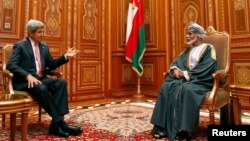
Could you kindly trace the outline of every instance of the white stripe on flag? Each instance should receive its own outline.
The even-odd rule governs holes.
[[[127,19],[127,23],[126,38],[126,44],[128,40],[131,33],[132,29],[133,20],[135,15],[138,10],[138,7],[135,7],[133,10],[133,4],[129,3],[129,9]]]

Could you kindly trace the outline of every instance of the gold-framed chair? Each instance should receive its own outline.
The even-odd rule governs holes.
[[[209,111],[209,124],[215,124],[214,120],[215,114],[214,116],[214,112],[218,110],[224,106],[227,105],[228,108],[230,108],[230,104],[229,106],[230,101],[229,82],[229,76],[230,58],[231,40],[231,36],[226,32],[220,32],[215,30],[213,26],[209,26],[205,34],[207,35],[203,38],[203,42],[208,43],[213,45],[216,51],[216,55],[218,62],[219,66],[217,71],[212,75],[213,77],[213,87],[211,91],[207,92],[205,96],[201,105],[201,108],[206,109]]]
[[[215,117],[214,112],[217,111],[224,106],[227,105],[227,108],[230,108],[229,79],[229,75],[228,73],[230,65],[230,56],[231,40],[231,36],[226,32],[219,32],[214,29],[215,28],[211,26],[210,25],[205,33],[207,35],[203,38],[203,42],[206,43],[213,45],[216,51],[216,55],[218,62],[219,66],[217,71],[213,74],[212,73],[213,81],[213,87],[211,91],[206,92],[205,96],[200,106],[200,109],[207,109],[209,112],[209,124],[213,125],[214,123],[215,125]],[[168,74],[167,72],[162,74],[165,75],[166,78]]]
[[[13,95],[13,94],[30,95],[27,92],[23,91],[17,91],[13,89],[12,82],[12,78],[14,74],[10,72],[10,71],[6,69],[6,65],[13,51],[13,44],[7,44],[3,47],[2,54],[2,66],[3,72],[2,70],[3,76],[3,92],[4,94],[8,94]],[[49,70],[48,69],[47,74],[52,77],[60,78],[62,77],[62,73],[58,72],[54,70]],[[31,105],[29,106],[37,106],[39,107],[38,110],[39,111],[38,116],[38,121],[41,122],[42,110],[42,109],[37,103],[37,102],[32,99]],[[5,114],[3,114],[2,117],[2,125],[4,128],[5,124]]]

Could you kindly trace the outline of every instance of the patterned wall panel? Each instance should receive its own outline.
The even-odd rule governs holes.
[[[21,15],[23,12],[21,11],[25,8],[23,7],[21,7],[21,3],[25,1],[23,0],[1,0],[0,3],[0,38],[7,38],[18,39],[21,35],[19,34],[23,24],[19,24],[21,23]]]
[[[61,21],[64,19],[62,15],[64,14],[65,10],[60,10],[62,2],[61,0],[46,0],[45,2],[44,0],[42,4],[45,5],[42,7],[43,11],[42,14],[44,18],[43,17],[43,22],[46,24],[44,34],[45,37],[62,37],[61,32],[63,26],[59,26],[61,25]]]
[[[67,9],[67,8],[70,4],[70,0],[43,0],[41,1],[33,1],[34,8],[33,9],[33,14],[32,17],[35,18],[39,19],[41,16],[41,18],[45,25],[44,32],[44,39],[49,45],[51,49],[51,51],[54,56],[58,56],[65,52],[70,45],[70,44],[71,43],[67,42],[68,36],[67,38],[68,33],[67,29],[71,26],[67,24],[71,17],[69,16],[64,16],[67,15],[72,12]],[[35,13],[34,10],[38,10],[41,9],[41,12],[36,11]],[[69,36],[71,35],[70,33]]]
[[[241,85],[250,85],[250,74],[249,76],[250,68],[249,58],[250,50],[250,13],[249,15],[250,1],[248,0],[228,0],[228,6],[229,10],[228,14],[229,22],[229,33],[230,33],[232,37],[232,41],[231,58],[232,68],[230,71],[230,75],[234,76],[233,77],[231,81],[232,84]]]
[[[61,33],[60,35],[61,30],[60,27],[61,23],[61,19],[63,19],[62,14],[61,5],[61,1],[59,0],[46,0],[46,5],[47,5],[44,12],[44,19],[47,26],[45,26],[45,29],[44,36],[56,37],[60,37]]]
[[[122,76],[121,74],[122,79],[120,80],[122,80],[122,84],[125,85],[131,84],[135,84],[135,80],[134,78],[136,77],[134,72],[131,68],[131,64],[125,63],[123,63],[122,66]]]
[[[235,63],[234,66],[234,74],[235,84],[240,85],[250,85],[250,63]]]
[[[141,79],[143,85],[144,84],[155,84],[155,77],[154,79],[155,75],[155,63],[145,63],[144,66],[144,74]]]
[[[196,4],[194,3],[192,4],[191,4],[186,7],[184,11],[184,15],[183,20],[185,24],[184,29],[183,28],[184,34],[182,35],[183,37],[183,42],[185,38],[186,40],[186,29],[189,23],[192,22],[197,22],[198,18],[198,9]]]
[[[91,58],[95,58],[97,59],[101,57],[101,53],[100,55],[101,50],[100,46],[101,38],[100,34],[102,29],[101,28],[101,12],[102,14],[101,7],[102,1],[100,0],[85,0],[81,2],[81,10],[79,14],[80,14],[80,24],[79,28],[80,36],[80,42],[81,46],[80,49],[82,53],[80,55],[82,59]]]
[[[250,17],[249,12],[250,1],[248,0],[228,0],[229,7],[230,9],[228,14],[229,14],[230,19],[229,19],[231,24],[230,31],[232,34],[234,39],[237,34],[237,38],[241,37],[245,37],[250,34],[250,27],[249,22]]]
[[[74,69],[72,73],[76,75],[72,82],[73,84],[73,95],[76,95],[78,97],[82,97],[84,92],[86,98],[87,97],[91,98],[94,94],[97,97],[102,97],[105,90],[104,84],[105,56],[104,58],[105,49],[103,35],[105,30],[103,27],[104,23],[103,20],[104,20],[103,16],[104,12],[103,5],[105,1],[99,0],[74,0],[74,11],[73,18],[74,16],[73,29],[73,47],[76,47],[80,52],[78,56],[74,60],[73,67]]]
[[[197,9],[194,5],[190,5],[185,9],[184,14],[184,20],[186,25],[191,22],[196,22],[198,18],[198,13]]]
[[[0,12],[2,21],[1,22],[1,26],[0,26],[2,31],[13,31],[14,27],[15,18],[14,18],[16,13],[15,13],[17,9],[16,1],[12,0],[2,0],[0,4],[1,4],[1,14]]]
[[[97,89],[101,89],[101,81],[100,77],[101,73],[101,67],[99,63],[100,62],[96,62],[90,61],[92,62],[83,61],[78,63],[78,68],[76,76],[77,84],[76,82],[77,87],[76,91],[81,90]]]
[[[176,40],[176,54],[173,55],[175,56],[174,58],[178,56],[180,52],[182,52],[185,47],[186,37],[186,29],[190,22],[196,22],[199,24],[203,25],[203,21],[202,18],[204,15],[204,13],[201,9],[203,4],[204,4],[202,0],[180,0],[180,11],[176,12],[173,18],[177,20],[178,22],[178,24],[174,25],[174,29],[175,27],[177,30],[175,34]],[[177,17],[179,16],[180,18]]]
[[[81,53],[80,55],[82,59],[87,58],[100,58],[100,54],[101,56],[100,51],[99,44],[86,44],[82,43],[81,46]]]
[[[234,19],[235,17],[234,24],[234,33],[250,32],[249,31],[249,19],[248,15],[249,17],[248,4],[249,4],[247,0],[234,0],[234,5],[233,3],[234,9]]]
[[[84,4],[83,18],[83,28],[82,39],[97,41],[98,39],[98,21],[98,5],[97,1],[91,0],[85,0]]]

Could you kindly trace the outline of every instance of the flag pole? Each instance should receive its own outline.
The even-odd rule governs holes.
[[[136,99],[134,100],[142,100],[145,96],[141,94],[141,78],[138,74],[137,77],[137,93],[132,97]]]
[[[142,60],[146,45],[145,44],[145,33],[144,24],[143,1],[141,0],[129,0],[129,5],[127,21],[126,38],[126,52],[125,59],[132,63],[132,68],[136,71],[137,75],[137,89],[136,94],[132,95],[132,99],[139,100],[137,101],[144,99],[145,96],[141,94],[141,78],[140,78],[143,73],[143,67]]]

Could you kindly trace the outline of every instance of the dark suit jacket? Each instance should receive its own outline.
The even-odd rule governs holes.
[[[14,74],[13,81],[13,88],[19,90],[27,87],[27,82],[26,78],[28,74],[30,74],[37,78],[38,78],[37,73],[34,55],[32,46],[30,41],[28,37],[27,38],[22,40],[15,43],[13,48],[13,52],[7,64],[6,68]],[[44,42],[40,42],[39,45],[41,60],[43,75],[46,76],[46,71],[44,71],[48,68],[51,69],[55,69],[64,64],[68,62],[63,55],[56,59],[53,59],[49,51],[48,45]]]

